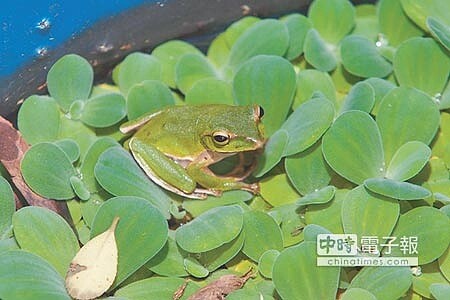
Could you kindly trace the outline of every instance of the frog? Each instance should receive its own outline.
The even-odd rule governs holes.
[[[237,190],[244,190],[259,195],[259,184],[243,182],[253,172],[258,160],[254,159],[250,166],[244,167],[245,153],[260,153],[266,141],[262,121],[264,114],[263,108],[258,105],[250,105],[242,106],[222,104],[186,105],[169,106],[120,125],[120,131],[125,134],[132,134],[125,144],[137,163],[149,178],[155,183],[165,189],[181,196],[194,199],[204,199],[210,195],[220,197],[224,191]],[[216,175],[209,167],[225,158],[238,155],[239,163],[228,174]]]

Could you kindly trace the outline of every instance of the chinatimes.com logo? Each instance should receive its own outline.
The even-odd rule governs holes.
[[[419,239],[415,236],[404,236],[400,237],[388,236],[379,237],[375,236],[361,236],[359,237],[355,234],[319,234],[317,237],[317,266],[370,266],[418,266],[418,253],[417,248]]]

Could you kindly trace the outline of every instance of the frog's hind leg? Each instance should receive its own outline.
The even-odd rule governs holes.
[[[196,188],[197,184],[187,173],[185,169],[159,151],[159,150],[152,146],[142,142],[135,138],[132,138],[129,143],[130,150],[138,164],[139,164],[149,178],[160,186],[174,193],[188,198],[199,199],[203,199],[207,197],[207,194],[217,195],[212,191],[210,192],[206,190]]]

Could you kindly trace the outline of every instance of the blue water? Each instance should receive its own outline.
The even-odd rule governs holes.
[[[152,0],[48,0],[32,1],[28,0],[5,0],[0,7],[0,43],[0,77],[12,73],[23,64],[39,55],[45,55],[45,51],[58,45],[85,29],[100,19],[117,13],[143,3],[154,2],[160,2]]]

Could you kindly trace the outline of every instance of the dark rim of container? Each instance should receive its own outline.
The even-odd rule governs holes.
[[[106,81],[113,67],[129,53],[137,51],[149,51],[166,40],[179,39],[185,40],[204,50],[212,39],[220,32],[230,24],[243,16],[250,15],[261,17],[278,17],[285,14],[298,12],[305,13],[312,0],[216,0],[169,0],[162,3],[144,4],[98,22],[58,47],[49,51],[45,57],[38,58],[20,68],[13,74],[0,80],[0,115],[13,120],[20,104],[30,95],[47,93],[45,82],[48,70],[57,59],[66,54],[75,53],[85,57],[94,68],[96,83]],[[356,4],[376,2],[374,1],[351,1]]]

